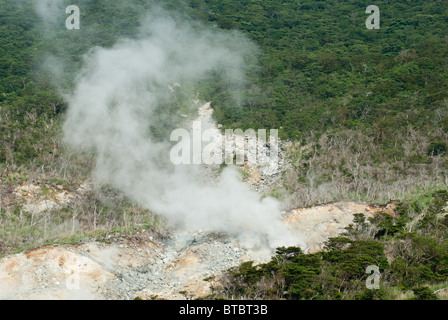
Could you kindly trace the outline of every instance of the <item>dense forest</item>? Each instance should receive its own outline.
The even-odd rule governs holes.
[[[215,292],[208,298],[212,299],[227,298],[261,299],[342,300],[436,300],[440,297],[433,293],[441,292],[446,300],[445,290],[448,277],[448,217],[444,208],[448,199],[448,192],[441,191],[413,201],[400,203],[397,210],[399,217],[395,219],[385,213],[369,220],[362,214],[356,214],[354,221],[341,236],[329,239],[324,250],[316,253],[305,254],[298,247],[278,248],[277,253],[268,264],[255,265],[249,261],[229,270],[221,279],[222,285],[215,287]],[[377,288],[368,288],[370,273],[365,271],[368,266],[378,266]]]
[[[434,289],[448,280],[447,230],[446,211],[448,170],[448,2],[443,0],[324,0],[168,0],[161,4],[168,10],[174,9],[207,25],[244,34],[258,46],[258,50],[248,77],[247,87],[239,89],[243,97],[239,105],[232,102],[219,80],[198,84],[197,90],[204,101],[212,101],[216,122],[230,128],[279,129],[280,138],[291,141],[288,155],[293,167],[283,175],[283,185],[272,194],[295,207],[342,199],[382,202],[395,199],[400,201],[400,218],[385,216],[375,221],[366,221],[360,215],[344,237],[331,239],[324,252],[306,255],[297,248],[281,248],[270,263],[255,267],[249,262],[227,273],[227,289],[216,292],[213,298],[234,297],[282,299],[374,299],[401,298],[432,299]],[[119,38],[136,36],[141,20],[152,7],[152,1],[63,0],[63,7],[74,4],[81,8],[81,31],[73,32],[65,28],[65,11],[43,23],[30,0],[11,1],[0,0],[0,160],[1,192],[5,193],[13,187],[31,179],[61,184],[70,189],[85,179],[93,165],[91,154],[75,154],[66,150],[61,141],[61,127],[67,107],[63,95],[71,90],[85,53],[94,46],[111,47]],[[24,227],[22,213],[17,207],[0,217],[0,255],[61,238],[54,234],[43,237],[40,228]],[[106,188],[100,195],[90,194],[88,201],[70,210],[88,211],[98,207],[105,221],[110,214],[118,221],[124,211],[143,216],[148,212],[139,209]],[[365,264],[379,265],[387,283],[386,289],[378,291],[363,290],[364,269],[357,268]],[[366,8],[373,3],[381,10],[381,28],[371,30],[366,28]],[[70,215],[64,208],[54,223],[70,219]],[[61,69],[52,56],[58,57],[65,67]]]

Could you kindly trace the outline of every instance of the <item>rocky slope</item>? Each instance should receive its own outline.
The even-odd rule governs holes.
[[[101,241],[93,240],[76,245],[48,246],[34,249],[8,256],[0,260],[0,299],[133,299],[138,296],[144,299],[185,299],[206,296],[209,292],[214,277],[223,271],[244,261],[251,260],[261,262],[269,259],[269,251],[250,251],[240,247],[237,241],[223,234],[217,234],[200,231],[192,233],[174,233],[171,237],[165,238],[156,233],[146,231],[127,238],[117,234]],[[295,232],[305,235],[308,252],[320,250],[325,240],[340,233],[352,222],[354,213],[363,213],[370,217],[378,211],[393,210],[393,208],[377,207],[363,203],[351,202],[339,202],[294,210],[285,214],[285,221]]]
[[[229,236],[200,230],[188,233],[171,229],[168,234],[162,235],[154,231],[140,232],[132,236],[110,235],[105,238],[88,240],[76,245],[56,245],[37,248],[0,259],[0,299],[132,299],[139,297],[146,299],[185,299],[207,296],[214,280],[222,271],[246,261],[264,262],[269,260],[274,251],[266,249],[251,250],[241,247],[237,240]],[[343,201],[283,212],[283,222],[304,241],[304,252],[314,252],[322,249],[326,240],[339,234],[352,222],[355,213],[364,213],[368,218],[381,211],[394,215],[394,205],[374,206],[359,202]],[[54,186],[29,182],[18,186],[1,201],[4,207],[11,203],[18,203],[37,220],[51,210],[66,207],[92,190],[92,183],[86,182],[71,192],[58,185]],[[289,165],[281,140],[278,145],[278,162],[273,164],[268,161],[257,163],[246,162],[239,167],[246,173],[245,182],[262,194],[281,184],[281,173]],[[216,135],[222,134],[211,118],[212,111],[208,102],[199,108],[199,118],[202,122],[203,128],[215,130]],[[219,176],[219,165],[210,165],[206,171],[206,180],[215,179]],[[235,147],[241,151],[245,149],[244,143]],[[261,145],[267,153],[271,146]],[[249,148],[247,152],[257,153],[256,149]]]

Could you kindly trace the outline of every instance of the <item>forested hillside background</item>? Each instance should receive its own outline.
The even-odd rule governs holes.
[[[352,258],[358,249],[372,251],[384,270],[391,272],[390,283],[408,290],[424,282],[437,283],[447,280],[447,222],[443,218],[448,176],[448,2],[443,0],[327,0],[189,0],[183,1],[163,1],[163,6],[220,28],[240,31],[258,45],[257,63],[251,70],[247,87],[241,88],[242,102],[239,106],[229,102],[219,80],[201,84],[197,89],[203,100],[212,101],[216,121],[224,127],[279,129],[280,138],[293,142],[288,154],[293,168],[284,174],[282,186],[270,194],[288,202],[290,208],[343,199],[351,199],[382,203],[392,200],[400,201],[404,219],[397,221],[390,218],[373,223],[378,232],[365,239],[356,232],[367,228],[361,220],[346,238],[329,243],[329,253],[304,259],[301,252],[292,251],[294,258],[285,258],[290,251],[279,251],[280,256],[291,263],[290,267],[278,266],[273,262],[258,269],[249,264],[232,274],[234,292],[221,294],[252,295],[258,282],[279,269],[291,286],[286,296],[267,290],[262,292],[262,297],[279,298],[366,298],[369,292],[356,293],[357,287],[352,281],[359,281],[362,271],[351,273],[351,261],[344,265],[340,280],[353,285],[337,289],[338,277],[327,279],[324,275],[345,262],[337,260],[344,243],[352,242]],[[93,46],[111,47],[118,38],[136,36],[140,20],[153,6],[146,0],[118,1],[65,1],[66,5],[74,4],[80,6],[82,29],[74,32],[65,28],[66,14],[54,18],[61,28],[52,28],[42,23],[29,0],[12,1],[0,0],[0,173],[2,194],[16,185],[31,180],[62,184],[69,189],[86,179],[92,165],[92,154],[75,154],[65,149],[61,141],[60,130],[67,107],[62,96],[72,88],[75,74],[82,63],[82,56]],[[23,228],[22,214],[18,225],[19,209],[14,209],[2,217],[0,247],[5,253],[58,239],[58,235],[43,236],[40,228]],[[120,221],[120,211],[138,210],[125,200],[102,201],[115,197],[114,191],[106,190],[100,196],[91,194],[88,202],[76,208],[81,212],[99,207],[105,220],[108,214]],[[374,4],[381,9],[381,29],[369,31],[365,26],[367,6]],[[63,74],[62,80],[55,86],[55,76],[47,71],[51,53],[69,66],[61,71],[55,63],[52,70]],[[298,281],[293,273],[296,262],[300,262],[308,278]],[[396,264],[388,265],[384,255],[385,247],[389,250]],[[410,228],[408,223],[420,215],[423,224]],[[434,297],[427,292],[415,290],[416,297]],[[422,254],[416,258],[409,253],[413,245]],[[307,283],[317,283],[325,284],[308,290]],[[406,281],[404,273],[421,281]]]

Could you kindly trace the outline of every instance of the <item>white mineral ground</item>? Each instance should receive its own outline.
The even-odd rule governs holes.
[[[93,239],[74,245],[58,245],[42,247],[11,255],[0,260],[0,299],[133,299],[138,296],[144,299],[181,299],[201,297],[210,293],[210,286],[213,282],[213,276],[218,276],[224,271],[245,261],[266,262],[271,258],[272,251],[253,251],[245,249],[234,239],[226,235],[200,231],[193,232],[177,232],[169,237],[162,237],[158,234],[150,231],[142,232],[130,237],[123,237],[117,234],[101,241]],[[304,239],[306,252],[315,252],[321,250],[326,239],[339,235],[352,222],[355,213],[363,213],[369,217],[380,211],[388,210],[393,214],[393,208],[378,207],[359,202],[344,201],[293,210],[283,214],[283,222]],[[58,185],[51,200],[37,197],[41,187],[30,184],[17,187],[13,195],[22,201],[24,209],[35,214],[67,205],[74,198],[80,197],[92,187],[87,183],[80,186],[78,190],[71,194]],[[245,168],[249,175],[246,181],[257,191],[266,190],[265,186],[281,179],[279,172],[285,157],[279,151],[279,166],[274,168],[268,164],[264,166],[251,165]],[[202,129],[213,127],[210,104],[205,104],[199,110],[199,117],[205,125]],[[212,167],[210,173],[216,169]]]

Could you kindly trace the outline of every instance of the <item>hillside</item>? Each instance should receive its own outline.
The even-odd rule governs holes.
[[[86,239],[79,244],[63,245],[50,245],[25,251],[0,260],[0,299],[133,299],[137,297],[145,299],[181,299],[206,298],[212,294],[211,286],[220,286],[220,277],[227,269],[236,267],[249,259],[260,263],[269,261],[269,251],[255,250],[242,247],[240,243],[224,234],[203,232],[187,233],[174,233],[166,237],[159,233],[149,230],[130,235],[114,234],[92,239]],[[353,202],[338,202],[289,212],[284,220],[297,234],[307,233],[307,252],[319,252],[327,239],[339,235],[353,220],[353,214],[359,212],[365,213],[369,217],[374,217],[381,212],[381,208]]]

